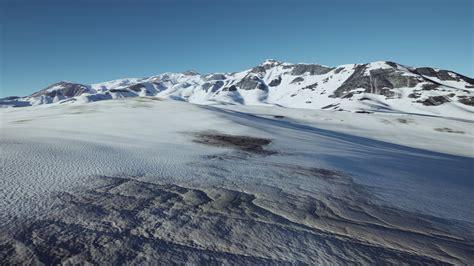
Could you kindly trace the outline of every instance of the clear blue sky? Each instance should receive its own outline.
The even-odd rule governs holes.
[[[191,1],[71,0],[55,1],[29,0],[0,0],[0,96],[29,94],[59,80],[89,83],[127,77],[143,77],[169,71],[181,71],[192,69],[205,73],[217,71],[228,72],[242,70],[253,66],[268,58],[291,62],[303,62],[318,63],[332,66],[347,63],[361,63],[378,60],[390,60],[409,65],[438,67],[455,71],[470,77],[474,77],[473,42],[473,0],[402,0],[300,1],[296,0],[276,1],[236,1]]]

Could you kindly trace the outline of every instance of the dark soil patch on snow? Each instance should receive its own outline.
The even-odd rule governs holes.
[[[211,133],[207,132],[204,133],[197,133],[194,142],[207,145],[221,147],[226,147],[236,149],[247,152],[257,154],[262,154],[267,155],[274,154],[274,151],[270,151],[263,149],[263,147],[269,145],[272,141],[269,139],[246,136],[230,135],[214,132]]]
[[[452,133],[464,134],[466,132],[450,129],[452,128],[443,127],[445,128],[434,128],[435,131],[443,132]]]

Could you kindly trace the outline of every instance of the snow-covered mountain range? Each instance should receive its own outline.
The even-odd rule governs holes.
[[[380,61],[363,64],[350,64],[331,67],[314,64],[293,64],[271,60],[267,60],[256,67],[239,72],[225,73],[200,74],[194,71],[188,71],[181,73],[165,73],[145,78],[133,78],[121,79],[89,85],[62,81],[25,97],[9,97],[0,99],[0,107],[17,107],[56,103],[61,104],[79,102],[87,102],[128,97],[145,96],[154,96],[200,104],[274,105],[296,108],[339,110],[357,112],[365,112],[380,111],[414,113],[465,118],[472,116],[474,109],[474,79],[462,75],[451,71],[426,67],[418,68],[406,66],[392,62]]]

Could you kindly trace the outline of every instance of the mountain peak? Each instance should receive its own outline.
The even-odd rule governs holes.
[[[188,70],[181,73],[187,76],[191,76],[200,75],[197,71],[193,70]]]
[[[280,64],[283,62],[273,59],[267,59],[263,61],[260,65],[262,66],[270,64]]]

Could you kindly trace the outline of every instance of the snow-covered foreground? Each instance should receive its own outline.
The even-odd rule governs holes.
[[[0,110],[0,156],[1,160],[0,199],[0,261],[56,263],[61,262],[147,262],[314,263],[382,262],[473,263],[474,233],[473,121],[415,115],[374,113],[370,114],[255,106],[202,106],[150,97],[138,97],[73,105],[48,105]]]

